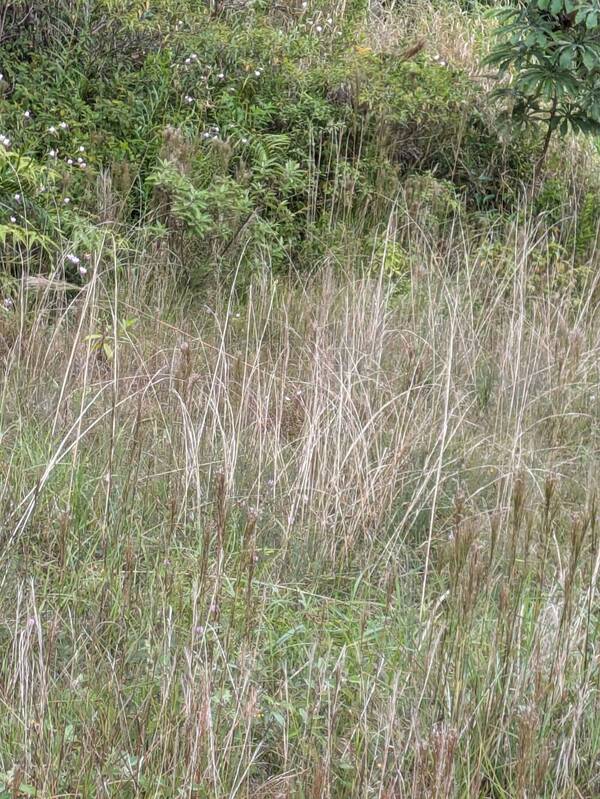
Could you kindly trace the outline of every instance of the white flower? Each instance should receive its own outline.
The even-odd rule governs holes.
[[[83,266],[79,266],[78,270],[80,275],[84,277],[87,273],[87,268]]]
[[[194,102],[194,98],[192,96],[186,95],[185,98],[184,97],[186,103],[190,104]]]
[[[254,73],[256,77],[260,77],[261,73],[261,71],[260,69],[256,69],[254,72]]]
[[[71,201],[69,197],[65,197],[63,200],[63,204],[68,205],[70,202]]]
[[[4,135],[0,134],[0,144],[2,144],[5,148],[9,148],[11,143],[11,142],[10,138]]]
[[[67,260],[74,265],[78,265],[80,263],[80,259],[75,255],[71,253],[70,253],[65,256],[66,261]]]
[[[14,198],[16,202],[20,202],[21,200],[21,195],[18,193],[14,195]]]
[[[331,25],[333,22],[332,16],[327,19],[327,23]]]
[[[55,149],[51,149],[48,154],[50,158],[56,158],[57,156],[57,152]]]
[[[71,165],[73,164],[73,160],[71,158],[67,159],[67,165]]]
[[[55,126],[51,126],[46,130],[50,133],[53,134],[57,132],[57,130]]]
[[[317,33],[321,33],[323,29],[321,25],[317,25],[316,28]]]
[[[11,297],[5,297],[3,301],[3,305],[5,309],[10,310],[14,308],[14,303]]]
[[[11,216],[10,218],[10,222],[14,224],[17,220],[15,216]]]
[[[68,129],[68,125],[65,121],[59,123],[59,127],[64,130]]]
[[[221,73],[218,73],[217,78],[223,80],[225,76],[223,72],[219,72]]]
[[[82,161],[79,165],[81,169],[85,169],[87,167],[87,163],[84,161]]]
[[[83,159],[80,155],[77,159],[77,161],[80,165],[83,161]]]
[[[85,153],[85,148],[82,144],[80,147],[79,145],[79,152],[83,153],[84,151]]]
[[[185,59],[185,64],[188,65],[191,63],[191,59],[189,57]]]
[[[248,138],[244,137],[243,136],[241,140],[242,144],[247,144],[248,142]]]
[[[31,116],[31,112],[30,110],[26,110],[23,115],[26,118],[30,118]]]
[[[302,8],[307,8],[308,4],[306,1],[302,2]]]

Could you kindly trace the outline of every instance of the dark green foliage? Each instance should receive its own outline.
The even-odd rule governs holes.
[[[412,176],[424,174],[453,188],[468,210],[505,212],[515,207],[522,185],[528,181],[538,140],[529,131],[518,132],[502,143],[481,89],[463,70],[438,62],[425,50],[409,60],[356,45],[355,26],[365,6],[359,3],[342,20],[330,16],[325,6],[317,27],[296,3],[277,10],[224,3],[216,14],[197,2],[122,3],[99,0],[85,4],[61,0],[51,16],[45,4],[30,0],[30,13],[6,36],[0,69],[5,74],[0,91],[1,134],[11,137],[10,156],[20,167],[9,166],[5,157],[0,186],[4,199],[17,192],[23,163],[38,172],[36,190],[23,192],[25,213],[16,214],[20,235],[9,220],[19,210],[9,198],[0,200],[0,224],[13,227],[3,238],[27,243],[32,235],[45,236],[60,250],[62,239],[88,240],[95,222],[123,232],[149,224],[196,281],[236,262],[243,252],[248,268],[267,257],[273,267],[312,265],[328,248],[342,246],[348,229],[369,251],[371,239]]]
[[[505,114],[514,125],[520,126],[533,122],[544,122],[547,126],[547,136],[540,158],[541,162],[545,156],[552,133],[557,129],[563,134],[569,131],[592,133],[600,131],[600,2],[596,0],[518,0],[494,12],[500,22],[499,42],[485,62],[498,67],[502,74],[511,74],[510,84],[497,89],[495,95],[509,102]]]

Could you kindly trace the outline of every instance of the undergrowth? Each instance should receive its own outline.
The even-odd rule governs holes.
[[[118,797],[289,799],[585,798],[600,795],[598,536],[600,361],[597,151],[574,138],[553,145],[538,192],[527,191],[540,136],[533,131],[511,136],[497,126],[485,94],[495,78],[479,69],[490,27],[479,2],[365,3],[157,2],[11,0],[0,13],[0,557],[0,798]]]
[[[598,713],[598,365],[597,272],[570,280],[557,272],[562,289],[555,294],[533,280],[540,233],[533,223],[515,232],[511,264],[490,261],[489,247],[456,233],[439,256],[415,224],[405,236],[407,283],[385,273],[395,248],[392,220],[375,258],[358,273],[355,261],[333,261],[309,281],[257,279],[240,306],[232,293],[211,307],[177,300],[173,281],[146,277],[161,271],[148,259],[124,268],[92,262],[82,291],[44,281],[24,284],[2,315],[1,488],[2,539],[0,700],[0,766],[7,795],[256,797],[597,796]]]

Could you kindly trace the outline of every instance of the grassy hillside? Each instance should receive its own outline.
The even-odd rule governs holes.
[[[0,12],[0,649],[0,798],[122,797],[279,799],[596,798],[600,793],[598,488],[600,471],[599,164],[594,141],[556,140],[535,193],[529,187],[542,133],[501,129],[488,93],[496,78],[479,66],[493,27],[479,2],[366,3],[157,2],[11,0]]]

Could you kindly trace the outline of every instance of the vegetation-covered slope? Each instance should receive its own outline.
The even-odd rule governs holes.
[[[478,2],[200,2],[193,0],[12,0],[0,6],[0,756],[0,797],[241,797],[261,799],[597,797],[600,792],[598,537],[600,350],[598,307],[598,159],[594,140],[554,139],[542,164],[545,129],[505,127],[488,92],[500,82],[493,66],[482,66],[495,26]]]
[[[442,222],[462,207],[487,228],[498,214],[513,210],[530,175],[542,134],[524,133],[503,137],[486,97],[489,79],[477,60],[491,38],[475,12],[410,3],[387,13],[382,7],[369,12],[361,3],[333,5],[226,3],[218,14],[198,2],[57,2],[51,6],[33,1],[9,4],[3,17],[0,98],[1,133],[11,144],[0,148],[1,239],[18,262],[23,245],[36,244],[47,271],[55,269],[67,250],[92,250],[98,243],[98,226],[123,242],[134,231],[161,246],[195,284],[233,267],[243,254],[245,276],[268,260],[274,268],[305,269],[349,232],[359,255],[370,254],[373,235],[405,193],[408,176],[431,174]],[[552,204],[563,201],[571,190],[562,177]],[[72,280],[77,275],[68,262],[60,265]]]

